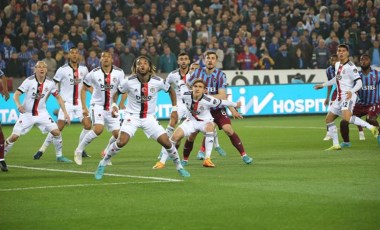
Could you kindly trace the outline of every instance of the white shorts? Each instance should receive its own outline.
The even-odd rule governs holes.
[[[357,96],[356,94],[352,94],[352,96],[350,100],[344,99],[340,100],[340,101],[336,99],[335,102],[334,100],[330,106],[329,111],[334,114],[340,116],[342,115],[342,110],[349,110],[352,114],[355,104],[356,104]]]
[[[81,104],[77,105],[73,105],[72,103],[65,102],[65,104],[66,110],[69,116],[71,121],[75,119],[76,118],[78,118],[80,122],[82,121],[83,117],[83,113]],[[63,109],[59,109],[58,118],[58,120],[65,120],[63,111],[61,110]]]
[[[45,134],[45,133],[50,132],[53,130],[58,129],[58,127],[47,111],[45,112],[40,112],[38,116],[32,116],[32,113],[26,113],[20,114],[20,115],[13,129],[13,133],[19,136],[28,133],[32,128],[35,124],[41,131],[41,132]]]
[[[102,125],[106,127],[108,131],[113,132],[111,131],[119,130],[120,128],[120,120],[119,116],[115,117],[112,117],[112,113],[111,111],[107,111],[103,109],[103,106],[98,105],[94,105],[90,107],[91,112],[91,116],[92,124],[98,124]]]
[[[138,114],[133,115],[129,113],[125,113],[124,116],[124,120],[120,129],[120,131],[127,133],[131,138],[133,137],[138,128],[142,128],[146,136],[155,140],[163,134],[166,133],[165,130],[159,123],[154,115],[148,115],[147,118],[140,118]]]
[[[194,120],[187,118],[189,119],[184,120],[180,126],[178,127],[181,128],[183,130],[184,134],[186,137],[191,135],[191,134],[196,132],[199,131],[205,134],[206,132],[205,130],[206,124],[214,122],[212,120],[204,121],[198,121]]]

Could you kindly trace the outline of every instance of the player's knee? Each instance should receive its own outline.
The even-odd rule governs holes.
[[[51,134],[56,137],[57,135],[58,137],[61,133],[59,129],[55,129],[51,131]]]
[[[225,125],[222,127],[224,132],[229,136],[231,136],[234,132],[231,125]]]

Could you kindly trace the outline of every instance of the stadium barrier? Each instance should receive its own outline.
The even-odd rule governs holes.
[[[312,89],[314,84],[281,84],[279,85],[262,85],[240,86],[232,86],[228,87],[227,92],[230,100],[242,102],[242,106],[239,111],[245,116],[276,115],[318,114],[327,113],[327,108],[323,105],[326,95],[327,89],[317,90]],[[13,124],[18,120],[19,113],[13,99],[13,92],[10,100],[6,101],[0,97],[0,117],[2,124]],[[158,105],[156,109],[156,115],[158,119],[168,119],[170,115],[171,107],[170,99],[168,94],[161,91],[158,97]],[[47,102],[47,109],[54,119],[58,118],[54,115],[54,110],[58,110],[59,106],[54,97],[50,96]],[[87,94],[87,105],[91,97]],[[21,95],[20,100],[23,101],[24,95]]]

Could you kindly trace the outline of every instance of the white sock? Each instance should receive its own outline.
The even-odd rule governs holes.
[[[211,158],[211,154],[214,142],[214,133],[212,132],[207,132],[205,135],[205,149],[206,159],[209,158]]]
[[[108,149],[110,145],[114,143],[117,139],[112,135],[111,136],[107,145],[105,149]]]
[[[52,141],[55,147],[56,153],[56,157],[61,157],[62,155],[62,138],[61,134],[58,136],[53,136],[53,141]]]
[[[216,129],[214,129],[214,147],[220,147],[219,143],[218,134],[218,133]]]
[[[91,130],[82,129],[81,133],[79,137],[79,144],[81,142],[87,133],[91,131]]]
[[[116,154],[122,149],[117,146],[117,142],[115,141],[107,147],[105,151],[105,155],[103,159],[100,161],[99,165],[104,166],[106,166],[108,164],[112,157],[116,155]]]
[[[366,129],[371,129],[373,126],[367,122],[353,115],[352,117],[351,115],[350,122],[350,123],[364,127],[368,128]]]
[[[14,142],[10,142],[9,137],[7,140],[6,138],[4,150],[4,155],[8,155],[7,154],[13,146],[14,144]]]
[[[40,148],[39,151],[43,152],[44,153],[49,145],[53,142],[53,135],[50,133],[48,133],[47,137],[46,137],[44,142]]]
[[[327,124],[328,132],[329,130],[329,136],[332,138],[333,142],[334,147],[335,145],[339,145],[338,135],[337,130],[337,128],[334,122]]]
[[[174,131],[174,127],[168,125],[167,129],[166,127],[166,132],[169,137],[169,138],[173,135]]]
[[[166,150],[169,156],[172,157],[173,161],[173,162],[175,165],[177,170],[181,169],[182,168],[183,168],[180,162],[180,159],[176,148],[175,147],[175,142],[174,145],[172,141],[171,140],[172,144],[171,147],[167,149]]]
[[[76,150],[78,152],[83,152],[83,151],[88,144],[97,137],[97,136],[93,130],[90,131],[85,135],[83,139],[79,144]]]
[[[169,156],[165,148],[163,146],[161,152],[162,154],[160,160],[161,163],[165,164]]]

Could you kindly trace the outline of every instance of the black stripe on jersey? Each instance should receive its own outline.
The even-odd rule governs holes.
[[[150,78],[156,80],[161,81],[162,79],[156,76],[153,76]]]
[[[192,92],[188,91],[186,93],[185,91],[183,95],[192,95]]]
[[[91,85],[86,84],[83,80],[83,84],[88,87],[91,87]]]
[[[135,75],[128,77],[128,80],[132,80],[137,78],[137,76]]]
[[[209,96],[203,95],[203,99],[204,99],[209,102],[211,101],[211,98],[207,97]]]
[[[24,92],[22,90],[18,89],[16,90],[19,91],[22,95]]]
[[[361,77],[358,78],[353,81],[355,82],[359,80],[361,80]]]

